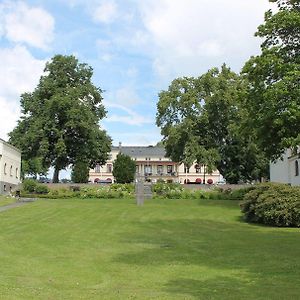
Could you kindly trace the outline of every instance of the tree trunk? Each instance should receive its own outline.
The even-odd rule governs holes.
[[[59,181],[59,173],[60,169],[56,166],[54,170],[53,179],[52,183],[53,182],[54,183],[58,183]]]

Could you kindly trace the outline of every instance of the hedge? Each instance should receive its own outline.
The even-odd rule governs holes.
[[[240,205],[241,209],[244,214],[244,219],[248,222],[252,222],[281,227],[300,227],[300,187],[293,187],[283,184],[270,184],[263,184],[259,185],[254,189],[246,194]]]

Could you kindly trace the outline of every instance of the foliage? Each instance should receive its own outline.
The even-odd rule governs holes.
[[[38,184],[35,189],[35,193],[40,194],[47,194],[49,193],[49,189],[46,185],[42,184]]]
[[[86,64],[80,62],[73,56],[56,55],[47,63],[38,85],[32,93],[25,93],[21,95],[21,117],[16,128],[10,134],[10,142],[22,150],[23,168],[23,173],[36,175],[45,173],[50,166],[54,166],[54,173],[53,182],[58,182],[59,171],[73,164],[77,161],[84,160],[93,168],[97,163],[102,164],[106,161],[110,147],[111,141],[104,131],[99,128],[99,121],[106,115],[102,102],[101,89],[93,85],[91,78],[93,74],[92,68]]]
[[[265,22],[258,29],[256,36],[264,39],[261,47],[262,51],[260,55],[251,58],[245,65],[243,69],[244,77],[249,81],[247,94],[245,98],[245,106],[249,112],[248,123],[248,128],[254,129],[258,138],[259,145],[267,154],[269,158],[274,159],[280,156],[286,148],[297,146],[300,142],[300,136],[299,132],[300,124],[300,87],[299,83],[300,71],[300,6],[299,1],[293,1],[279,0],[270,2],[276,2],[279,9],[274,14],[270,9],[265,15]]]
[[[300,227],[300,187],[292,187],[282,184],[264,184],[259,186],[245,195],[241,207],[245,220],[249,222],[260,223],[274,226],[287,227],[287,226]]]
[[[32,193],[27,190],[23,190],[21,195],[24,197],[34,197],[38,198],[59,199],[75,198],[84,199],[90,198],[97,199],[109,199],[134,198],[134,184],[113,184],[112,185],[98,186],[100,185],[84,186],[71,186],[68,188],[63,187],[61,188],[53,188],[49,190],[47,194],[45,193],[38,192],[36,187]],[[43,185],[37,185],[39,186],[48,188],[47,186]]]
[[[134,161],[127,155],[120,153],[119,153],[116,158],[116,159],[113,164],[113,175],[117,183],[130,183],[134,181],[136,169],[136,165]]]
[[[36,186],[37,188],[38,182],[36,180],[32,179],[24,179],[22,183],[22,189],[27,192],[31,193],[35,192]]]
[[[86,183],[88,182],[89,172],[89,163],[85,161],[81,160],[82,161],[76,161],[74,165],[72,170],[71,177],[72,182],[77,183]]]
[[[240,100],[245,93],[245,82],[224,64],[220,69],[214,68],[197,78],[190,78],[186,77],[173,80],[167,91],[162,91],[159,95],[156,123],[161,129],[167,154],[172,160],[183,163],[189,167],[195,161],[201,165],[205,165],[208,173],[217,168],[226,179],[227,183],[236,183],[241,180],[243,181],[260,179],[261,175],[266,175],[267,171],[268,161],[257,147],[255,142],[256,138],[248,131],[246,135],[241,129],[242,120],[246,117],[246,113]]]
[[[23,195],[25,191],[25,193],[42,194],[46,194],[49,193],[49,189],[46,185],[38,183],[36,180],[32,179],[24,179],[22,183],[22,191]]]
[[[177,199],[200,199],[223,200],[242,200],[245,194],[246,194],[250,191],[255,188],[255,186],[251,186],[243,188],[235,189],[233,190],[229,188],[215,188],[208,190],[204,190],[198,189],[194,190],[190,189],[185,189],[182,185],[173,183],[172,184],[166,183],[157,183],[151,186],[154,193],[154,198]]]

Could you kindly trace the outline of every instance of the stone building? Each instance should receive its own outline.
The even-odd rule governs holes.
[[[16,148],[8,143],[1,139],[0,140],[0,193],[8,193],[13,190],[13,188],[20,184],[21,159],[21,151]]]
[[[113,147],[108,161],[102,166],[96,166],[96,168],[89,171],[89,181],[94,183],[101,182],[114,182],[112,171],[113,169],[113,163],[118,153],[120,152],[131,157],[136,163],[136,174],[143,177],[147,180],[153,182],[157,182],[160,178],[166,182],[183,183],[214,183],[222,179],[222,177],[217,169],[211,174],[206,174],[205,170],[205,166],[201,166],[194,164],[189,168],[187,168],[182,164],[177,163],[168,158],[163,147],[155,146],[122,146],[120,143],[118,147]]]

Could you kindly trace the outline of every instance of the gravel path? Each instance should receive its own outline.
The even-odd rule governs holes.
[[[29,198],[19,198],[21,199],[17,202],[13,203],[3,206],[0,207],[0,212],[1,212],[17,207],[25,205],[27,203],[35,201],[37,199]]]

